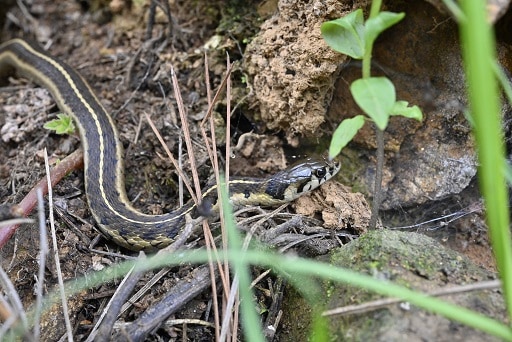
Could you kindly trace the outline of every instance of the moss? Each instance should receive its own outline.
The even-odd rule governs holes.
[[[370,231],[371,232],[331,253],[330,262],[334,265],[362,273],[381,279],[386,279],[406,287],[426,291],[436,289],[448,282],[456,284],[465,282],[469,279],[475,280],[488,278],[489,274],[471,263],[467,258],[445,248],[429,237],[419,234],[385,230]],[[298,292],[292,289],[286,294],[283,322],[287,329],[285,340],[304,340],[308,335],[312,312],[324,307],[328,309],[359,304],[377,299],[381,296],[357,287],[335,282],[326,281],[322,283],[321,296],[315,302],[315,308],[311,308]],[[394,326],[398,333],[402,333],[402,327],[422,321],[412,317],[410,322],[403,323],[394,316],[414,317],[395,306],[360,314],[345,316],[336,316],[329,318],[331,337],[336,340],[378,340],[380,334]],[[473,299],[469,302],[481,309],[487,295],[478,294],[485,297]],[[440,319],[433,315],[426,315],[428,319]]]

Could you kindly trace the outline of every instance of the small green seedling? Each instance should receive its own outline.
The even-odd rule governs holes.
[[[419,120],[423,117],[421,110],[416,106],[409,107],[407,101],[397,101],[395,88],[392,82],[386,77],[371,77],[370,70],[373,45],[379,34],[404,18],[405,13],[380,12],[381,1],[375,0],[372,4],[369,19],[364,22],[363,11],[359,9],[339,19],[323,23],[321,27],[321,33],[327,43],[333,50],[347,55],[355,59],[362,60],[362,78],[354,81],[350,87],[351,94],[358,105],[370,120],[374,122],[377,128],[377,162],[372,215],[369,226],[373,230],[376,226],[381,197],[381,186],[384,160],[384,143],[383,132],[387,127],[390,116],[398,115]],[[329,158],[334,159],[353,138],[362,127],[366,119],[364,115],[358,115],[352,118],[344,120],[334,132],[329,149]]]
[[[62,135],[67,134],[71,134],[75,132],[75,127],[71,117],[70,116],[63,113],[57,114],[58,118],[50,121],[46,123],[43,127],[46,129],[53,130],[57,134]]]
[[[370,77],[370,71],[371,52],[375,41],[379,34],[402,19],[406,15],[402,13],[382,12],[364,22],[363,11],[359,9],[342,18],[323,23],[321,27],[322,35],[331,48],[350,57],[363,60],[363,78],[354,81],[349,88],[355,101],[362,110],[376,125],[378,129],[382,131],[386,129],[390,116],[399,115],[422,121],[422,111],[416,106],[409,107],[406,101],[396,101],[396,92],[393,84],[387,77]],[[352,140],[364,123],[364,117],[358,116],[344,120],[335,131],[329,150],[329,158],[335,158],[348,143]]]

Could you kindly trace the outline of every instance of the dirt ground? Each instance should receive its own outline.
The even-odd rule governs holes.
[[[246,45],[259,29],[263,18],[268,18],[277,5],[272,2],[244,2],[245,6],[228,6],[225,1],[203,2],[171,1],[170,16],[159,6],[152,20],[149,2],[110,1],[63,1],[35,0],[21,8],[14,4],[5,18],[0,41],[21,36],[33,39],[55,56],[71,65],[87,80],[116,122],[125,151],[126,185],[128,196],[137,208],[148,214],[159,214],[171,211],[177,206],[178,177],[144,115],[149,115],[171,151],[176,155],[181,148],[179,137],[182,131],[171,81],[171,68],[176,74],[190,125],[200,179],[206,184],[212,169],[199,127],[208,110],[204,65],[205,50],[208,55],[209,81],[214,92],[221,85],[226,73],[226,53],[234,64],[231,76],[233,116],[231,120],[234,158],[230,159],[230,175],[238,176],[264,177],[284,168],[305,153],[298,147],[301,128],[287,121],[284,128],[277,123],[261,123],[262,117],[249,99],[254,91],[246,82],[243,66]],[[9,83],[0,89],[1,126],[0,161],[0,204],[19,203],[38,180],[44,177],[44,148],[48,151],[51,163],[55,164],[80,146],[79,135],[58,136],[41,127],[59,113],[49,92],[24,79],[10,78]],[[369,209],[363,196],[333,181],[329,186],[287,208],[265,227],[272,227],[287,221],[297,212],[306,228],[292,227],[290,233],[279,238],[262,236],[262,240],[277,248],[293,245],[296,253],[309,256],[323,254],[364,232],[369,218]],[[85,199],[82,170],[76,170],[62,180],[54,189],[58,249],[64,280],[74,279],[137,255],[119,247],[102,237],[96,230]],[[1,261],[26,307],[33,304],[38,266],[39,236],[37,225],[23,225],[1,251]],[[463,217],[472,224],[463,223],[423,230],[490,270],[494,268],[480,209]],[[214,339],[212,326],[194,323],[194,319],[203,322],[212,322],[212,294],[209,288],[171,316],[178,323],[162,326],[148,340],[172,340],[186,338],[195,341]],[[119,285],[119,279],[72,296],[68,302],[75,340],[86,340],[103,309]],[[161,300],[180,280],[190,277],[195,267],[184,265],[171,269],[142,297],[121,314],[120,321],[129,322],[139,318],[145,310]],[[275,277],[264,274],[264,270],[254,269],[253,278],[261,276],[257,288],[258,301],[270,317],[278,311],[275,293],[282,289]],[[43,340],[59,340],[65,333],[59,311],[52,311],[43,320]],[[219,124],[216,128],[221,159],[225,149],[225,122],[227,102],[224,91],[214,108]],[[57,281],[56,270],[49,258],[46,273],[46,291],[53,289]],[[195,233],[187,245],[188,249],[205,245],[201,233]],[[452,198],[454,212],[475,204],[462,202],[466,196]],[[427,202],[430,214],[440,217],[444,211]],[[144,275],[136,285],[139,290],[157,271]],[[241,216],[246,219],[256,213],[271,212],[260,208]],[[187,153],[183,151],[184,171],[190,171]],[[310,241],[295,243],[305,235],[320,236]],[[465,191],[478,198],[474,184]],[[397,215],[389,214],[389,222],[396,222]],[[418,206],[418,218],[427,208]],[[326,146],[319,136],[315,145]],[[320,129],[324,134],[329,128],[329,123]],[[301,126],[308,120],[303,115]]]

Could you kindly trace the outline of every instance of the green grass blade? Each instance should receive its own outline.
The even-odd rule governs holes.
[[[266,251],[247,250],[241,259],[239,248],[218,254],[222,260],[229,259],[235,265],[237,260],[241,260],[244,265],[258,265],[275,269],[294,278],[306,277],[311,278],[318,278],[345,283],[356,286],[387,296],[399,298],[424,309],[441,315],[506,340],[512,341],[512,331],[508,326],[481,314],[455,305],[437,298],[433,298],[407,288],[385,281],[375,279],[371,276],[319,262],[296,257],[289,257]],[[150,257],[144,261],[136,263],[136,270],[146,270],[184,263],[203,263],[208,261],[208,253],[204,250],[196,251],[182,251],[172,254],[161,254]],[[134,266],[134,261],[128,261],[98,272],[94,272],[73,282],[66,284],[66,293],[71,294],[94,287],[100,284],[122,276]],[[245,289],[241,290],[242,305],[249,305],[242,309],[246,339],[251,341],[262,340],[259,319],[254,309],[252,298],[245,284]],[[58,292],[54,291],[45,299],[46,309],[58,300]],[[247,281],[241,279],[240,286]]]
[[[253,299],[253,294],[250,285],[251,285],[250,266],[245,258],[245,252],[242,247],[242,239],[241,235],[237,229],[233,216],[231,204],[229,202],[229,196],[225,182],[225,178],[221,175],[220,181],[223,186],[220,187],[220,191],[222,204],[225,227],[228,234],[228,240],[230,248],[235,251],[236,257],[229,260],[230,264],[234,268],[235,273],[239,280],[239,291],[243,331],[247,341],[251,341],[264,342],[265,340],[262,333],[262,329],[259,317],[257,313]]]
[[[495,59],[495,48],[492,30],[487,21],[486,1],[482,0],[460,1],[463,12],[467,19],[461,23],[461,39],[463,58],[466,70],[469,97],[472,117],[474,121],[474,134],[478,146],[479,168],[479,180],[480,188],[486,204],[487,221],[489,228],[491,242],[502,281],[505,300],[510,319],[512,316],[512,250],[509,226],[508,193],[503,173],[504,151],[503,135],[500,118],[499,96],[494,67]]]

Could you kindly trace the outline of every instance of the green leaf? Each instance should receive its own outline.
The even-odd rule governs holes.
[[[332,21],[325,22],[321,26],[321,32],[324,39],[331,48],[336,51],[347,55],[355,59],[362,59],[365,50],[364,33],[364,21],[362,9],[359,9],[343,17]]]
[[[381,131],[386,129],[389,117],[395,103],[396,97],[395,89],[393,84],[387,77],[370,77],[368,78],[358,79],[351,84],[350,89],[353,97],[355,101],[359,106],[376,124]]]
[[[57,134],[61,135],[74,133],[75,129],[75,127],[72,120],[70,116],[66,115],[67,114],[59,113],[61,114],[57,114],[58,119],[52,120],[46,123],[43,127],[46,129],[53,130]]]
[[[395,116],[402,116],[408,118],[414,119],[420,121],[423,119],[422,111],[419,107],[415,105],[411,107],[407,106],[410,104],[406,101],[396,101],[391,111],[390,115]]]
[[[343,120],[334,132],[329,149],[329,159],[334,159],[341,151],[353,138],[364,124],[365,120],[363,115],[359,115],[352,118]]]
[[[405,17],[405,13],[398,13],[388,12],[384,11],[379,13],[378,15],[373,18],[368,19],[365,24],[365,40],[368,45],[372,45],[375,40],[383,31],[392,26],[401,20]]]

